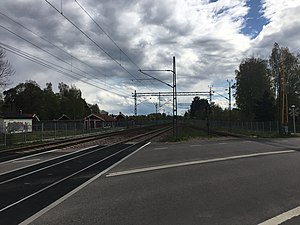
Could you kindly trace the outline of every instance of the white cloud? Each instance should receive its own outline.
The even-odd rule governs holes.
[[[43,88],[46,82],[52,82],[54,87],[60,82],[64,82],[69,85],[74,84],[81,89],[83,97],[90,103],[99,105],[100,109],[115,113],[122,112],[126,114],[133,114],[133,103],[132,92],[156,92],[171,91],[169,87],[155,81],[149,81],[147,77],[138,72],[138,68],[147,69],[172,69],[172,57],[176,56],[177,67],[178,91],[209,91],[208,85],[221,86],[226,89],[226,79],[234,79],[234,73],[242,59],[250,54],[268,56],[275,41],[292,49],[300,47],[299,38],[299,26],[298,19],[300,3],[296,0],[263,0],[263,14],[270,22],[254,40],[241,33],[249,9],[245,0],[221,0],[211,3],[207,0],[142,0],[128,1],[116,0],[110,1],[80,0],[80,4],[86,9],[126,54],[125,56],[99,28],[85,14],[74,1],[63,1],[63,13],[73,21],[97,43],[98,47],[77,30],[49,5],[43,1],[18,1],[2,0],[0,4],[1,11],[52,42],[84,63],[78,61],[62,51],[41,40],[0,15],[2,25],[25,37],[65,61],[65,63],[23,41],[0,27],[1,42],[28,52],[78,73],[73,75],[80,77],[84,80],[100,87],[100,89],[67,77],[8,53],[12,63],[16,69],[15,84],[31,79],[36,80]],[[166,72],[150,74],[168,83],[172,84],[172,74]],[[140,105],[141,113],[153,113],[154,103],[145,103]],[[60,9],[60,4],[52,0],[51,3]],[[102,90],[101,88],[120,94],[120,96]],[[220,99],[216,99],[223,105],[227,105]],[[107,55],[113,57],[116,61],[111,60]],[[182,101],[191,101],[191,99],[182,99]],[[102,51],[99,46],[106,52]]]
[[[272,48],[275,42],[284,47],[289,47],[291,51],[298,49],[300,46],[300,42],[299,38],[300,30],[299,18],[300,8],[300,2],[295,0],[283,0],[279,1],[275,0],[263,0],[263,14],[270,22],[262,28],[263,29],[257,37],[253,40],[252,47],[250,50],[253,54],[257,55],[257,54],[264,58],[269,57]]]

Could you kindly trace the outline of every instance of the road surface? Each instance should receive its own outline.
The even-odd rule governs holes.
[[[141,225],[145,224],[166,225],[187,224],[191,225],[206,224],[231,224],[259,224],[263,225],[274,224],[299,224],[300,207],[300,138],[295,138],[283,139],[260,140],[254,139],[221,139],[201,140],[183,143],[150,143],[106,170],[102,170],[97,173],[84,184],[61,196],[51,203],[47,203],[41,210],[24,219],[22,224],[104,224]],[[43,198],[46,199],[51,198],[51,192]],[[24,210],[32,207],[28,205]]]

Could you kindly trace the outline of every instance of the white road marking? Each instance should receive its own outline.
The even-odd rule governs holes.
[[[78,155],[68,159],[61,161],[58,162],[50,165],[48,166],[43,167],[39,169],[31,171],[32,172],[25,173],[21,175],[14,177],[10,179],[8,179],[4,181],[0,182],[0,185],[6,183],[7,183],[20,178],[23,177],[24,177],[37,172],[50,168],[72,160],[92,153],[97,151],[101,149],[100,147],[100,149],[96,149],[92,151],[81,154],[83,155]]]
[[[292,218],[300,215],[300,206],[293,209],[283,213],[270,219],[258,224],[259,225],[275,225],[280,224]]]
[[[15,163],[19,163],[28,162],[35,161],[39,161],[42,159],[28,159],[26,160],[17,160],[12,162]]]
[[[167,147],[156,147],[158,148],[154,148],[154,150],[164,150],[169,148]]]
[[[0,174],[1,175],[7,174],[19,170],[30,167],[36,165],[49,161],[53,160],[66,156],[71,155],[77,153],[81,151],[85,151],[85,150],[99,146],[100,145],[96,145],[82,149],[80,149],[76,151],[62,155],[46,160],[33,164],[28,165],[23,167],[18,168],[8,171],[1,173]],[[11,161],[15,161],[16,159],[15,160],[11,160]]]
[[[148,145],[152,142],[148,142],[148,143],[142,146],[135,151],[130,154],[121,160],[117,162],[103,171],[98,174],[90,179],[62,197],[43,209],[38,212],[25,220],[18,225],[26,225],[31,223],[38,218],[61,203],[79,191],[97,179],[101,176],[106,173],[125,160]]]
[[[285,151],[277,151],[271,152],[257,153],[244,155],[232,156],[221,158],[194,161],[171,164],[157,166],[142,168],[135,169],[123,171],[116,172],[107,174],[106,177],[111,177],[138,173],[152,171],[170,168],[193,165],[209,163],[214,162],[226,161],[227,160],[240,159],[252,157],[277,154],[292,153],[296,151],[292,150],[287,150]]]
[[[217,144],[221,145],[227,145],[229,143],[222,142]]]
[[[200,144],[196,144],[194,145],[190,145],[190,147],[199,147],[203,145]]]
[[[102,159],[84,168],[57,181],[27,196],[5,207],[1,209],[0,208],[0,212],[4,211],[34,196],[56,185],[86,170],[100,163],[125,150],[123,148],[122,150],[117,152]],[[0,183],[1,184],[5,183],[23,176],[22,174],[21,176],[4,181]],[[32,172],[36,172],[41,170],[45,168],[43,168]],[[73,158],[76,158],[80,156],[77,156]],[[54,165],[54,164],[50,166],[48,167],[50,167]],[[60,161],[59,165],[61,163]],[[70,160],[65,160],[68,161]],[[32,173],[27,173],[30,174]]]
[[[60,150],[58,149],[53,149],[55,150],[51,150],[47,151],[34,154],[18,158],[9,160],[7,161],[1,162],[0,165],[3,164],[9,163],[11,162],[18,161],[24,159],[25,159],[36,156],[49,153],[54,152]]]

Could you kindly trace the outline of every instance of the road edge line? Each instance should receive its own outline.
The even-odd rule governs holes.
[[[84,149],[79,149],[73,152],[71,152],[48,159],[44,161],[39,162],[29,165],[28,165],[21,167],[13,169],[12,170],[1,173],[0,172],[0,176],[4,175],[20,170],[28,168],[32,166],[33,166],[44,163],[44,162],[48,162],[52,160],[54,160],[67,156],[74,154],[75,154],[82,151],[89,150],[89,149],[99,147],[99,145],[93,145],[93,146],[82,148]],[[11,162],[18,161],[14,159],[14,160],[5,161],[7,162]],[[49,153],[48,150],[47,152],[43,152],[43,154]],[[52,151],[54,150],[50,150],[50,152]]]
[[[35,220],[55,207],[82,189],[97,179],[101,176],[106,173],[125,160],[145,147],[151,143],[152,142],[149,142],[147,143],[136,150],[119,161],[109,167],[90,179],[71,191],[55,201],[46,207],[42,209],[25,220],[22,222],[18,224],[20,225],[26,225],[31,223]]]
[[[133,169],[116,172],[107,174],[106,177],[112,177],[124,175],[133,174],[151,171],[155,171],[165,169],[180,167],[185,166],[195,165],[211,163],[216,162],[220,162],[230,160],[243,159],[247,158],[258,157],[268,155],[272,155],[290,153],[296,152],[293,150],[287,150],[285,151],[281,151],[258,153],[242,155],[234,156],[230,156],[221,158],[207,159],[194,161],[186,162],[175,163],[163,165],[154,166],[142,168]]]
[[[259,225],[269,225],[280,224],[291,219],[300,215],[300,206],[299,206],[295,208],[278,215],[263,222],[258,224]]]

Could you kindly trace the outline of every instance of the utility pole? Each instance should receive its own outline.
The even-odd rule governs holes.
[[[175,56],[173,56],[173,66],[172,70],[168,69],[162,70],[143,70],[139,69],[140,72],[147,76],[168,86],[172,88],[173,104],[173,134],[176,138],[177,136],[177,98],[176,81],[176,65]],[[150,75],[144,72],[147,71],[158,72],[163,71],[168,72],[172,72],[173,76],[173,85],[171,85]]]
[[[210,90],[209,89],[209,94],[210,106],[212,103],[212,94],[213,96],[212,89],[213,85],[209,86],[208,86]]]
[[[229,112],[229,128],[231,132],[232,126],[232,120],[231,116],[232,118],[231,111],[232,107],[231,106],[231,90],[232,86],[231,82],[234,82],[231,80],[227,80],[229,86],[228,91],[229,98],[228,96],[229,104],[229,108],[228,106]]]
[[[295,105],[293,105],[291,106],[293,121],[293,127],[294,133],[293,131],[294,135],[296,135],[296,131],[295,116],[296,113],[295,110],[296,112]]]
[[[159,105],[158,103],[160,109],[161,106],[160,99],[160,93],[159,91],[158,97],[158,101]]]
[[[229,111],[231,111],[231,91],[232,85],[231,84],[232,80],[227,80],[227,81],[229,85],[228,91],[229,99],[228,97],[229,101]]]
[[[177,98],[176,81],[176,65],[175,56],[173,56],[173,72],[172,70],[173,74],[173,128],[176,128],[174,129],[173,130],[173,136],[177,137],[178,132],[177,115]]]
[[[134,96],[134,115],[137,116],[137,94],[135,89]]]

